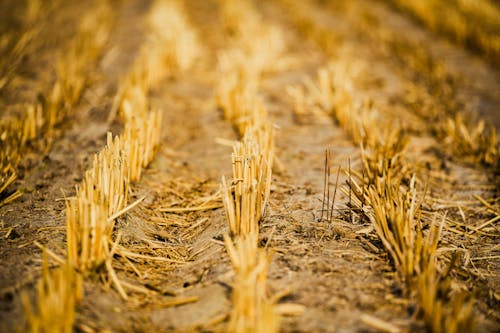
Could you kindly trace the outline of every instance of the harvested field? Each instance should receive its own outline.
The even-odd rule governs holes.
[[[0,332],[496,332],[500,331],[500,144],[496,133],[500,128],[500,4],[494,1],[306,0],[172,0],[0,1]]]

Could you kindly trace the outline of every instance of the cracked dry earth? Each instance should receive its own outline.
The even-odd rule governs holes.
[[[280,64],[261,76],[258,93],[275,127],[276,162],[273,171],[270,200],[260,225],[259,244],[273,253],[267,278],[270,294],[283,294],[279,302],[291,302],[305,306],[302,315],[282,317],[281,332],[376,332],[385,330],[366,318],[374,317],[402,331],[425,332],[426,328],[416,313],[416,302],[404,295],[403,286],[390,258],[367,221],[349,213],[349,194],[340,190],[349,178],[348,169],[361,173],[361,149],[328,113],[316,112],[297,113],[288,88],[315,79],[317,71],[332,60],[362,64],[356,93],[371,99],[390,122],[408,125],[410,136],[407,158],[421,167],[428,184],[429,210],[448,213],[440,246],[462,251],[461,266],[453,276],[454,285],[475,295],[474,314],[477,332],[497,332],[500,328],[499,297],[498,224],[490,232],[463,235],[455,230],[459,224],[480,225],[491,217],[471,195],[475,194],[495,201],[498,193],[498,173],[492,168],[448,156],[443,142],[425,129],[427,124],[415,115],[407,102],[405,88],[410,81],[425,91],[433,89],[419,72],[386,51],[377,38],[385,31],[403,31],[406,39],[419,42],[422,51],[447,64],[449,71],[459,78],[451,96],[466,110],[471,110],[499,128],[500,74],[490,63],[433,33],[383,1],[354,0],[349,7],[332,5],[327,1],[308,1],[308,11],[302,14],[333,36],[334,48],[325,48],[312,37],[303,34],[286,1],[253,1],[264,22],[282,29],[285,47],[279,58]],[[98,280],[85,280],[83,301],[77,307],[75,331],[146,332],[224,332],[231,307],[232,268],[222,238],[229,231],[219,191],[221,175],[231,175],[231,148],[224,140],[238,140],[238,135],[216,104],[215,89],[221,76],[217,69],[218,54],[230,44],[231,32],[225,29],[219,1],[181,1],[201,44],[203,54],[190,69],[174,71],[151,91],[151,107],[163,110],[161,147],[142,179],[131,187],[131,200],[146,197],[139,205],[118,219],[115,232],[121,234],[121,246],[156,259],[137,259],[132,265],[120,260],[115,269],[120,280],[137,287],[128,289],[129,298],[124,301],[116,290]],[[107,132],[119,134],[123,125],[107,120],[121,79],[130,69],[145,35],[144,18],[150,5],[149,1],[113,0],[115,23],[100,62],[91,72],[92,82],[81,100],[57,129],[60,134],[47,150],[35,147],[22,161],[20,178],[12,185],[24,191],[22,197],[0,209],[0,332],[11,332],[23,327],[24,315],[19,293],[32,290],[41,273],[41,252],[35,241],[57,251],[65,248],[64,196],[72,196],[94,154],[105,146]],[[80,12],[92,5],[66,4],[58,19],[69,29],[39,50],[40,56],[24,60],[30,69],[13,88],[2,93],[2,118],[30,97],[34,87],[49,85],[53,77],[50,56],[67,41]],[[333,218],[326,220],[321,212],[324,188],[325,150],[330,148],[332,171],[341,166]],[[181,212],[167,208],[193,207],[209,199],[215,202],[212,209]],[[442,96],[428,95],[437,104]],[[58,31],[55,21],[47,30]]]

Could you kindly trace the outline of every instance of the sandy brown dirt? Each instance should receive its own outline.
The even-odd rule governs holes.
[[[260,245],[274,252],[268,276],[270,293],[285,293],[281,301],[305,305],[303,315],[284,318],[281,327],[283,332],[378,332],[360,319],[364,315],[370,315],[410,332],[426,332],[423,322],[416,317],[415,304],[404,295],[401,281],[374,232],[367,233],[368,222],[349,218],[347,195],[337,193],[335,219],[330,223],[321,219],[325,149],[331,149],[333,168],[361,170],[360,149],[328,115],[310,115],[302,119],[293,112],[293,101],[287,93],[287,86],[302,84],[305,78],[314,78],[318,69],[333,59],[351,57],[366,64],[358,93],[373,99],[388,121],[407,123],[412,132],[408,157],[429,183],[429,211],[447,212],[450,222],[444,232],[442,247],[463,252],[461,267],[454,277],[456,288],[467,290],[476,296],[477,332],[495,332],[500,328],[499,295],[498,227],[494,233],[468,236],[452,230],[470,230],[459,225],[476,226],[491,218],[471,196],[476,194],[498,201],[498,179],[494,169],[453,158],[440,141],[425,130],[426,124],[409,109],[405,100],[405,84],[412,81],[424,89],[432,89],[399,59],[380,47],[376,33],[366,35],[365,11],[380,19],[371,28],[404,31],[408,40],[418,41],[424,50],[445,62],[452,73],[460,77],[452,96],[465,108],[489,120],[499,129],[500,74],[485,61],[431,33],[383,2],[358,0],[348,10],[312,0],[311,17],[339,41],[334,56],[302,35],[281,1],[255,2],[265,21],[276,25],[285,31],[286,48],[282,56],[288,64],[263,75],[259,93],[276,128],[276,154],[278,162],[273,175],[270,201],[261,225]],[[151,93],[151,106],[164,111],[162,144],[158,154],[140,182],[132,185],[131,200],[146,197],[140,205],[118,220],[116,233],[122,235],[121,246],[135,252],[168,260],[137,259],[132,265],[117,256],[117,272],[120,279],[142,290],[129,290],[129,299],[125,302],[114,289],[95,279],[86,280],[83,302],[77,308],[75,331],[149,332],[217,332],[225,330],[231,303],[232,269],[222,240],[228,229],[222,204],[212,210],[182,213],[161,212],[164,207],[190,207],[219,192],[220,177],[231,173],[231,147],[218,143],[218,139],[238,140],[237,134],[217,107],[214,96],[218,75],[216,67],[218,54],[229,42],[216,1],[184,1],[189,17],[202,42],[204,54],[194,67],[184,72],[173,72]],[[58,252],[65,247],[64,196],[71,196],[91,162],[92,155],[104,146],[107,132],[120,133],[121,125],[117,122],[108,124],[107,119],[120,80],[128,71],[144,38],[144,18],[149,2],[137,0],[115,1],[117,21],[99,67],[95,69],[93,82],[79,105],[58,130],[61,134],[49,151],[35,147],[22,163],[21,178],[13,185],[23,190],[23,196],[13,203],[0,208],[0,331],[9,333],[23,324],[23,312],[19,297],[21,290],[31,291],[41,271],[41,252],[32,242],[37,241]],[[34,67],[36,84],[46,84],[41,64]],[[20,100],[30,97],[8,90],[4,101]],[[341,173],[339,184],[345,184],[347,176]],[[74,7],[67,18],[74,18]]]

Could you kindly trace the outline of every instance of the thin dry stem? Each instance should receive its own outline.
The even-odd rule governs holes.
[[[44,251],[43,262],[43,274],[36,286],[36,306],[33,305],[27,292],[23,292],[21,297],[26,317],[26,324],[25,331],[35,333],[44,333],[61,332],[68,333],[73,332],[73,324],[75,320],[75,306],[80,302],[82,295],[82,277],[74,271],[73,267],[68,263],[56,269],[49,270],[48,256]]]

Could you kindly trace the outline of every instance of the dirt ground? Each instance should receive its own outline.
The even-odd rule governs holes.
[[[335,58],[364,64],[358,94],[371,98],[387,117],[385,121],[406,124],[412,129],[407,158],[420,167],[428,185],[428,210],[447,212],[448,219],[440,245],[446,257],[446,249],[462,253],[460,267],[453,276],[455,287],[474,294],[477,332],[499,332],[500,271],[498,221],[490,233],[470,234],[453,232],[482,224],[492,217],[472,195],[481,195],[498,207],[499,174],[497,169],[453,157],[444,142],[425,129],[429,125],[412,113],[405,88],[410,81],[428,94],[434,103],[441,103],[443,98],[452,98],[464,111],[474,113],[500,128],[500,72],[485,60],[431,32],[384,1],[355,0],[348,6],[331,5],[328,1],[312,1],[308,16],[337,41],[332,53],[301,32],[284,1],[253,1],[264,21],[283,30],[286,49],[280,57],[286,64],[264,74],[258,92],[275,125],[277,166],[273,173],[270,201],[260,228],[260,245],[274,252],[268,276],[269,293],[284,293],[280,302],[291,302],[305,306],[304,314],[282,318],[282,332],[379,332],[362,319],[367,314],[409,332],[426,332],[412,301],[404,295],[402,283],[374,232],[366,232],[369,222],[345,217],[350,197],[338,191],[335,217],[331,223],[321,219],[325,149],[331,149],[332,166],[361,171],[360,149],[334,120],[326,114],[296,115],[287,87],[315,78],[317,70]],[[131,200],[145,196],[140,205],[118,220],[116,233],[122,233],[121,246],[135,252],[169,260],[136,260],[132,266],[118,259],[116,270],[120,279],[142,288],[129,291],[129,300],[123,300],[113,288],[97,280],[85,280],[83,302],[78,306],[75,331],[146,332],[224,332],[231,303],[232,268],[221,237],[228,231],[223,205],[211,210],[182,213],[161,212],[164,207],[189,207],[218,192],[222,175],[231,175],[231,147],[218,143],[220,139],[238,140],[237,134],[215,102],[215,88],[218,80],[217,57],[229,42],[217,0],[182,2],[203,47],[203,55],[190,70],[172,73],[152,92],[151,105],[164,111],[161,148],[142,180],[132,186]],[[120,122],[106,122],[120,81],[130,69],[144,36],[144,17],[150,1],[124,0],[113,1],[116,18],[111,37],[98,67],[91,72],[92,82],[79,104],[58,128],[59,138],[47,149],[34,146],[23,160],[19,179],[10,187],[23,190],[23,197],[0,208],[0,332],[12,332],[23,327],[24,317],[19,295],[23,289],[32,292],[41,271],[41,250],[34,244],[35,240],[59,253],[65,248],[64,196],[72,196],[94,154],[104,146],[107,132],[121,133]],[[37,97],[32,92],[53,82],[54,69],[49,58],[71,37],[69,32],[37,50],[37,55],[25,60],[21,66],[30,68],[28,74],[21,73],[17,82],[0,95],[1,118],[15,115],[23,101]],[[449,72],[458,77],[447,97],[435,95],[425,75],[405,63],[405,57],[393,56],[377,38],[389,30],[422,47],[421,51],[446,64]],[[57,20],[76,22],[84,5],[68,4]],[[58,25],[52,22],[42,38],[48,38]],[[347,175],[341,174],[339,184],[345,184]]]

